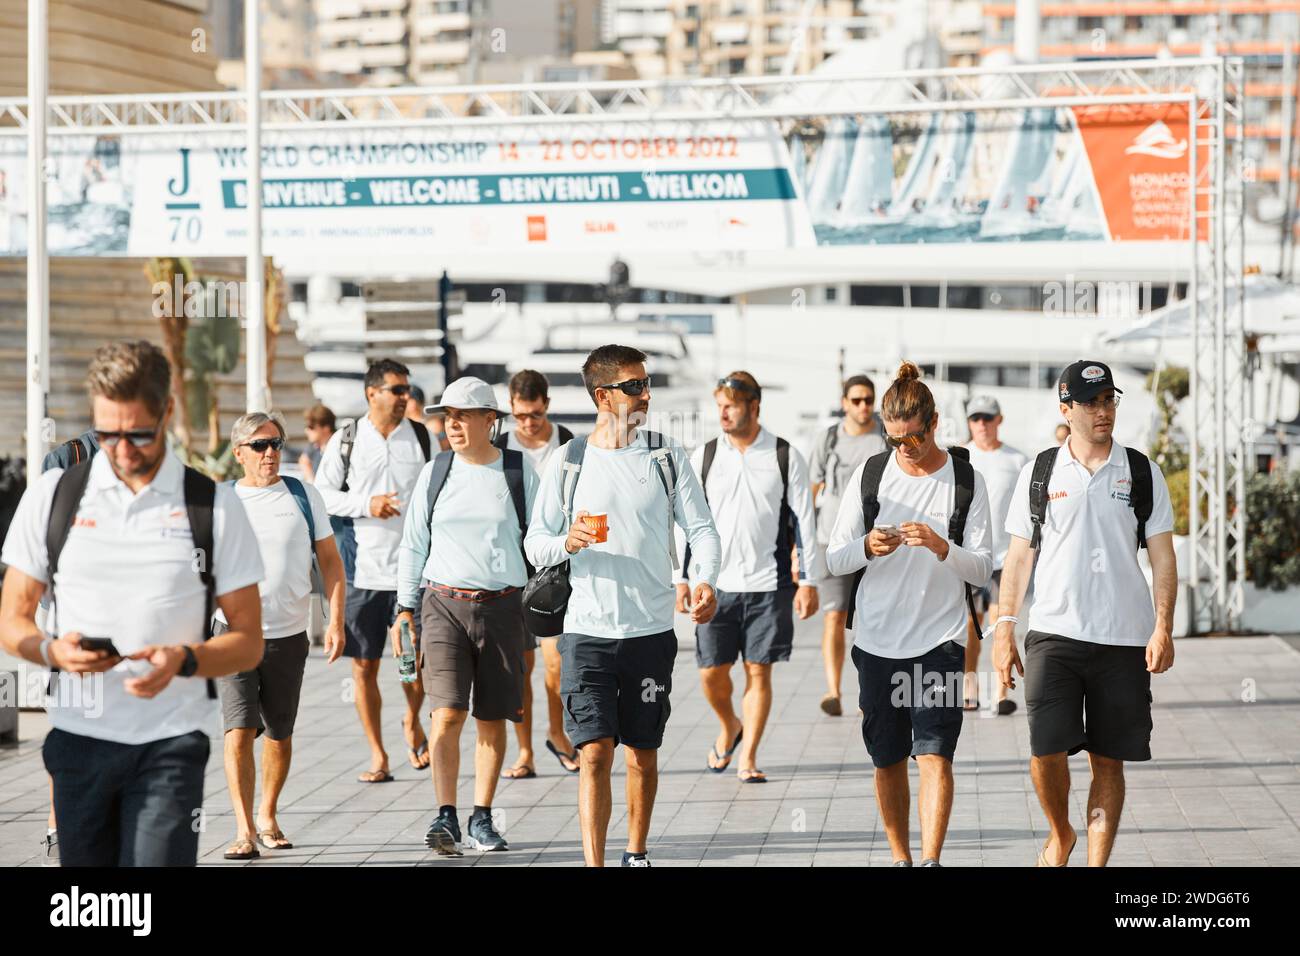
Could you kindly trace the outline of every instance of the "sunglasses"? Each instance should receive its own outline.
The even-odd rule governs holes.
[[[144,448],[154,443],[158,438],[162,422],[148,429],[136,429],[124,431],[107,431],[96,429],[94,431],[98,444],[103,447],[110,449],[115,448],[123,438],[136,448]]]
[[[650,384],[650,377],[647,378],[628,380],[622,382],[596,387],[607,389],[616,389],[621,391],[626,395],[634,397],[641,395]]]
[[[513,416],[516,420],[523,421],[539,421],[544,420],[546,416],[546,412],[530,412],[528,413],[514,413]]]
[[[755,389],[755,387],[742,380],[734,378],[723,378],[718,380],[716,388],[740,391],[752,395],[756,398],[761,398],[761,389]]]
[[[968,416],[968,420],[976,422],[987,423],[992,422],[996,416],[984,413],[977,413]]]
[[[854,397],[848,398],[849,402],[855,405],[874,405],[874,395],[869,396],[861,397]]]
[[[243,447],[248,447],[258,454],[264,454],[268,448],[277,452],[281,451],[285,443],[284,439],[278,438],[270,438],[256,439],[243,443]]]
[[[387,385],[377,387],[377,391],[386,391],[398,397],[402,397],[409,396],[411,392],[411,385]]]
[[[895,449],[905,444],[911,448],[918,448],[924,441],[926,436],[930,430],[928,426],[918,432],[911,433],[901,436],[886,436],[885,440],[890,447]]]

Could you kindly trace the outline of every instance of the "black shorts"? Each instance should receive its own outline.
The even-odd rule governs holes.
[[[1152,700],[1144,647],[1107,645],[1030,630],[1026,640],[1024,684],[1032,755],[1040,757],[1060,753],[1074,754],[1082,750],[1125,762],[1151,760]]]
[[[716,591],[717,609],[711,622],[696,626],[696,659],[698,667],[731,666],[740,654],[747,663],[766,664],[790,660],[794,632],[793,613],[794,588],[783,588],[768,592],[734,592]]]
[[[991,604],[999,604],[1002,569],[993,571],[990,583],[978,591],[976,605],[978,610],[982,613],[987,613]]]
[[[636,749],[659,749],[671,708],[672,673],[677,651],[677,638],[672,630],[634,638],[612,639],[572,633],[561,634],[558,643],[562,663],[560,695],[565,709],[565,731],[576,748],[606,737]]]
[[[305,666],[310,647],[307,633],[303,633],[264,641],[264,652],[261,662],[252,670],[216,679],[222,709],[223,731],[238,729],[254,729],[259,737],[264,731],[271,740],[282,741],[292,736],[298,711]]]
[[[850,654],[859,674],[859,706],[863,713],[862,728],[863,738],[874,765],[881,768],[895,765],[909,756],[936,755],[952,761],[963,721],[964,644],[949,640],[918,657],[906,659],[885,658],[865,652],[855,645]]]
[[[396,590],[373,590],[348,586],[345,607],[345,641],[344,656],[365,660],[379,660],[390,653],[390,628],[396,618],[397,594]],[[414,618],[415,637],[418,645],[421,626],[421,615],[418,608]]]

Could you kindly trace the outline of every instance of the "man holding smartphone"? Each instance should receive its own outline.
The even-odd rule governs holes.
[[[146,341],[108,345],[97,352],[87,378],[100,453],[73,468],[49,470],[23,495],[2,552],[8,568],[0,598],[0,644],[8,652],[56,670],[47,707],[52,726],[44,745],[45,766],[52,776],[63,866],[193,866],[197,860],[205,770],[215,701],[205,680],[254,668],[263,653],[258,582],[265,576],[257,543],[244,510],[233,491],[187,469],[167,447],[166,432],[173,410],[170,368],[161,350]],[[36,607],[48,588],[53,594],[48,637],[35,624]],[[212,604],[224,611],[230,630],[205,641]],[[108,638],[121,656],[84,646],[84,637]]]

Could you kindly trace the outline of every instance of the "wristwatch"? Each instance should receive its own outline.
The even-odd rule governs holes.
[[[399,604],[396,608],[396,614],[409,613],[413,615],[415,614],[415,609],[410,607],[403,606]]]
[[[196,672],[198,668],[198,661],[193,649],[188,645],[182,645],[184,659],[178,671],[178,676],[187,678],[193,676]]]

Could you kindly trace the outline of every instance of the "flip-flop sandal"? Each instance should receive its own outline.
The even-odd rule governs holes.
[[[837,717],[842,715],[842,707],[839,697],[828,693],[822,699],[819,706],[822,711],[829,716]]]
[[[738,778],[742,784],[760,784],[768,782],[764,772],[755,768],[756,769],[743,769],[738,772]]]
[[[567,753],[560,751],[549,738],[546,742],[546,749],[555,756],[564,770],[569,773],[577,773],[581,770],[577,752]],[[571,768],[565,765],[566,760],[576,765]]]
[[[257,834],[257,841],[263,847],[269,850],[278,850],[293,849],[293,844],[289,842],[281,830],[277,828],[273,830],[259,830]]]
[[[1016,711],[1018,705],[1015,701],[1008,698],[998,701],[997,706],[997,714],[1000,716],[1007,716]]]
[[[224,859],[231,860],[248,860],[260,857],[260,854],[255,844],[250,840],[237,840],[227,849],[223,855]]]
[[[1039,849],[1036,865],[1038,867],[1059,868],[1063,868],[1068,866],[1069,859],[1078,841],[1077,832],[1072,843],[1065,856],[1065,861],[1059,864],[1051,864],[1046,861],[1045,854],[1047,847],[1047,842]]]
[[[392,781],[394,778],[390,772],[385,770],[376,770],[372,771],[367,771],[358,776],[357,780],[362,783],[373,784]]]
[[[535,778],[537,775],[534,768],[529,765],[524,767],[512,767],[502,772],[501,777],[505,779],[510,779],[514,780]]]
[[[737,734],[730,748],[723,754],[718,754],[716,750],[716,745],[711,747],[710,754],[714,760],[721,761],[726,761],[720,766],[714,766],[710,764],[706,757],[706,769],[715,773],[722,773],[727,769],[734,753],[741,742],[743,737],[743,728]]]
[[[413,769],[420,770],[428,769],[430,761],[420,762],[420,758],[428,755],[428,745],[427,740],[416,747],[409,747],[410,755],[410,763]]]

